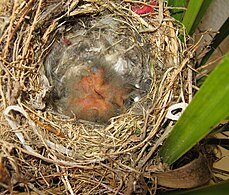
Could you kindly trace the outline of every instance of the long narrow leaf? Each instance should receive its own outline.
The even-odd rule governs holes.
[[[215,194],[222,195],[228,195],[229,189],[229,180],[228,180],[212,185],[210,185],[202,187],[199,188],[186,191],[182,191],[180,192],[178,191],[170,193],[164,193],[167,195],[217,195]]]
[[[211,44],[210,43],[210,48],[211,48],[208,53],[204,56],[200,64],[200,66],[205,64],[210,57],[214,51],[220,44],[229,34],[229,18],[227,18],[227,19],[224,23],[219,30],[219,32],[214,38]]]
[[[194,0],[190,0],[190,1],[187,8],[186,12],[184,16],[183,23],[186,28],[187,32],[188,33],[189,33],[193,25],[193,23],[194,23],[199,12],[204,1],[205,0],[197,0],[199,1]]]
[[[208,139],[207,140],[207,144],[216,145],[220,146],[228,150],[229,150],[229,139],[223,138],[210,138]]]
[[[186,28],[188,34],[192,34],[195,30],[202,18],[207,9],[212,1],[213,0],[190,0],[186,11],[184,16],[183,23]]]
[[[189,150],[210,132],[212,128],[218,124],[222,120],[229,116],[229,52],[215,69],[209,76],[203,85],[194,97],[192,101],[175,125],[170,135],[165,142],[162,147],[160,151],[160,155],[164,163],[171,164],[174,162]]]
[[[193,34],[198,26],[204,15],[208,8],[212,2],[212,0],[204,0],[198,13],[190,30],[189,34]]]

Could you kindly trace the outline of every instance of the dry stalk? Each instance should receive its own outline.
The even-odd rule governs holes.
[[[0,37],[1,54],[0,59],[0,107],[2,114],[0,128],[0,156],[4,156],[3,161],[8,163],[7,170],[10,166],[10,175],[18,175],[10,178],[12,186],[23,183],[25,191],[33,191],[39,194],[48,192],[53,193],[64,191],[70,194],[130,194],[134,192],[144,194],[147,190],[151,194],[155,194],[157,189],[157,180],[148,174],[147,169],[151,165],[161,170],[157,157],[158,149],[171,130],[173,122],[164,127],[167,120],[165,116],[169,106],[180,101],[190,102],[192,95],[192,70],[186,66],[192,67],[192,57],[198,46],[189,47],[179,41],[178,34],[180,27],[173,24],[173,20],[169,15],[168,8],[164,7],[164,1],[159,0],[157,6],[154,6],[154,13],[148,13],[140,16],[131,10],[131,6],[147,5],[147,2],[137,1],[86,0],[80,1],[61,0],[51,1],[15,1],[12,10],[10,22]],[[93,19],[108,14],[123,24],[120,28],[131,28],[130,34],[139,36],[142,44],[150,48],[149,55],[149,65],[151,70],[152,84],[148,94],[122,115],[112,118],[108,125],[99,125],[95,123],[84,121],[77,121],[57,114],[45,107],[40,108],[34,106],[34,102],[43,101],[49,87],[42,84],[42,73],[45,59],[65,25],[70,21],[80,21],[86,25],[86,18]],[[11,191],[6,183],[0,190],[7,189],[5,194]],[[145,178],[150,179],[147,187]],[[130,45],[126,52],[134,45]],[[188,75],[188,80],[184,79]]]

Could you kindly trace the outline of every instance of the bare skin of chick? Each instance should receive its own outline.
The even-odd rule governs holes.
[[[129,90],[122,87],[117,86],[114,84],[106,81],[105,76],[106,72],[103,68],[99,68],[95,71],[90,71],[88,75],[83,77],[78,83],[74,83],[72,90],[74,92],[70,95],[67,107],[67,112],[73,113],[77,118],[90,121],[101,122],[106,122],[113,116],[117,115],[118,111],[124,108],[124,101],[125,97],[129,92]]]

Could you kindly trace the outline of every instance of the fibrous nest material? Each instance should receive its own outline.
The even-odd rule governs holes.
[[[133,8],[145,6],[148,2],[134,1],[84,0],[80,1],[74,0],[37,1],[33,0],[26,1],[20,0],[1,4],[1,26],[0,47],[1,51],[0,62],[0,104],[1,108],[0,141],[0,172],[5,177],[0,177],[1,182],[0,191],[6,193],[14,191],[23,192],[32,191],[39,194],[128,194],[134,193],[141,194],[149,192],[153,194],[157,188],[157,178],[152,174],[168,169],[165,165],[161,165],[157,152],[159,147],[166,138],[174,123],[166,117],[168,107],[179,102],[187,103],[191,101],[192,95],[192,74],[191,70],[193,53],[197,47],[192,45],[188,46],[177,37],[180,27],[174,24],[174,20],[170,16],[166,4],[162,1],[155,2],[149,12],[143,14],[135,13]],[[44,64],[55,42],[60,36],[64,26],[76,25],[81,21],[93,20],[109,15],[128,26],[141,38],[143,46],[147,48],[148,61],[144,65],[149,67],[151,83],[150,88],[144,96],[123,113],[110,119],[109,123],[105,125],[63,117],[52,110],[47,104],[51,86],[47,85],[47,78],[44,73]]]
[[[150,67],[148,61],[146,49],[142,38],[137,31],[126,24],[123,20],[108,14],[95,17],[95,19],[87,17],[79,20],[75,19],[74,24],[62,25],[61,36],[55,42],[44,63],[45,71],[44,73],[41,72],[46,79],[46,86],[52,86],[51,93],[49,98],[54,110],[62,114],[75,115],[76,119],[84,119],[90,121],[101,122],[105,122],[110,118],[118,115],[130,107],[134,100],[139,99],[145,94],[150,87]]]

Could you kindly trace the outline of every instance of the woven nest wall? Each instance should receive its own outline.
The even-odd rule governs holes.
[[[13,3],[9,1],[1,2],[1,26],[0,47],[1,51],[0,64],[0,104],[1,114],[0,133],[1,185],[0,189],[4,193],[15,191],[22,192],[33,191],[40,194],[125,194],[137,193],[142,194],[147,192],[154,193],[158,187],[156,177],[152,174],[169,168],[161,164],[157,152],[159,147],[166,138],[175,122],[165,117],[170,105],[181,102],[190,102],[192,97],[192,59],[196,46],[192,45],[188,47],[185,43],[181,43],[177,36],[180,26],[174,23],[164,2],[159,0],[154,6],[154,11],[141,15],[134,12],[132,7],[144,6],[145,3],[138,1],[98,1],[94,0],[76,1],[40,1],[31,0],[27,1],[19,0]],[[151,85],[146,95],[136,102],[123,113],[110,119],[108,124],[100,124],[63,117],[57,114],[47,106],[47,96],[49,89],[44,83],[44,79],[42,74],[46,58],[62,27],[67,23],[72,24],[80,19],[95,20],[105,15],[111,15],[124,23],[128,24],[133,31],[137,32],[147,47],[147,61],[145,66],[150,68]]]

